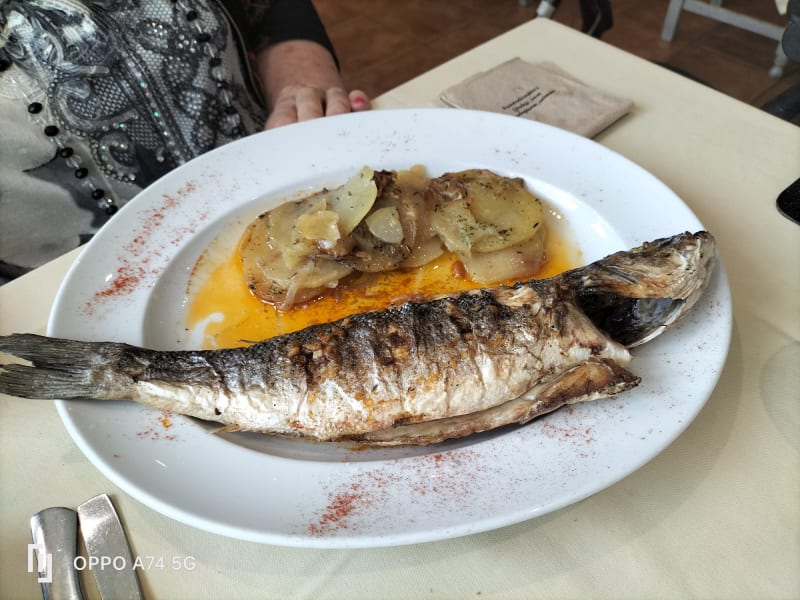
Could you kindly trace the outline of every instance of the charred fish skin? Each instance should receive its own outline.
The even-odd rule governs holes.
[[[516,284],[517,289],[531,288],[546,289],[552,281],[563,287],[562,306],[577,306],[592,322],[612,339],[629,348],[640,345],[658,336],[689,311],[705,290],[715,265],[717,256],[715,240],[707,231],[687,233],[646,243],[627,252],[618,252],[587,266],[573,270],[540,285],[533,281]],[[640,379],[620,367],[628,362],[597,359],[599,352],[580,364],[566,368],[551,379],[545,378],[520,397],[464,417],[455,417],[372,432],[356,438],[361,441],[375,445],[418,444],[431,443],[491,429],[511,423],[522,423],[568,404],[611,396],[638,385]],[[586,347],[588,340],[580,340],[578,344]]]
[[[692,299],[706,284],[712,263],[713,238],[702,232],[657,241],[554,278],[445,296],[362,314],[267,340],[249,347],[214,351],[159,352],[116,343],[67,341],[22,334],[0,337],[0,351],[31,361],[34,365],[5,365],[0,372],[0,392],[21,397],[130,400],[211,421],[236,429],[330,440],[354,439],[373,444],[429,443],[515,422],[523,422],[568,403],[604,397],[633,387],[639,380],[624,369],[631,357],[624,345],[598,327],[581,307],[580,298],[615,293],[621,302],[637,299],[676,290]],[[694,284],[664,288],[663,280],[672,268],[672,277],[694,277]],[[656,320],[665,314],[648,313],[647,334],[661,330]],[[672,311],[666,317],[672,322],[677,318]]]

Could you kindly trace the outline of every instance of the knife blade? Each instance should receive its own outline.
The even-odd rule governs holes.
[[[101,494],[86,501],[78,506],[77,512],[86,549],[98,589],[102,598],[140,600],[142,596],[140,585],[134,566],[134,562],[124,529],[110,497],[106,494]]]
[[[78,515],[74,510],[63,507],[51,507],[42,510],[31,517],[30,521],[33,543],[29,548],[29,571],[31,566],[32,553],[35,552],[37,559],[38,580],[41,586],[44,600],[82,600],[83,598],[75,562],[77,554],[78,532]]]

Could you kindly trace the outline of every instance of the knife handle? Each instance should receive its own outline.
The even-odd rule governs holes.
[[[62,507],[50,507],[32,516],[30,522],[33,544],[29,551],[35,553],[38,566],[38,579],[41,585],[44,600],[82,600],[83,598],[75,564],[77,553],[78,529],[78,517],[76,511]]]

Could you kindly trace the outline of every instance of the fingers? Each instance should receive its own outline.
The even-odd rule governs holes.
[[[325,116],[330,116],[350,112],[350,101],[348,95],[344,89],[340,88],[330,88],[326,91],[325,104]]]
[[[296,106],[293,98],[286,97],[277,101],[272,111],[269,115],[265,123],[265,129],[269,129],[287,125],[298,121]]]
[[[265,124],[265,129],[268,129],[324,116],[330,116],[355,111],[370,109],[370,101],[366,94],[358,89],[348,93],[344,89],[337,87],[328,88],[324,90],[313,86],[290,86],[281,91],[275,101],[274,107]]]
[[[352,90],[348,96],[350,104],[350,110],[355,112],[357,111],[368,110],[371,106],[369,97],[361,90]]]

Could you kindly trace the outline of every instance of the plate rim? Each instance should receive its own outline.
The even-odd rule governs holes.
[[[563,508],[601,491],[641,468],[675,441],[702,409],[717,383],[727,357],[732,327],[732,312],[729,283],[722,263],[719,259],[715,273],[717,290],[725,304],[722,327],[727,327],[727,335],[722,331],[724,349],[712,381],[707,381],[708,391],[703,400],[697,403],[693,414],[657,451],[646,457],[634,468],[610,480],[597,489],[587,489],[585,494],[564,499],[561,503],[552,503],[547,507],[532,507],[521,510],[505,519],[489,518],[440,531],[396,533],[390,537],[378,535],[333,536],[289,535],[260,532],[227,526],[195,515],[189,515],[161,500],[125,477],[106,459],[98,455],[73,420],[68,401],[56,401],[58,412],[72,438],[91,462],[116,485],[138,500],[171,518],[191,526],[230,537],[255,542],[298,547],[343,548],[390,546],[433,541],[486,531],[520,522]],[[423,109],[392,109],[327,118],[339,124],[353,119],[372,120],[380,112],[380,120],[427,119],[450,118],[454,114],[458,114],[468,121],[477,112],[476,118],[520,125],[519,119],[503,115],[452,109],[427,108]],[[703,229],[701,222],[693,212],[669,187],[639,165],[624,156],[593,141],[547,125],[527,121],[524,126],[538,128],[560,137],[566,136],[579,145],[587,143],[631,168],[639,171],[639,175],[654,182],[674,198]],[[47,331],[49,336],[60,330],[58,316],[62,302],[67,302],[68,290],[97,246],[102,247],[104,237],[100,234],[91,241],[68,271],[58,291],[48,321]],[[166,175],[136,196],[119,214],[125,215],[129,205],[135,206],[161,185],[180,178],[190,165],[211,161],[232,151],[224,145]],[[314,129],[315,125],[300,124],[291,126],[294,131]],[[263,132],[246,139],[269,139],[270,132]]]

